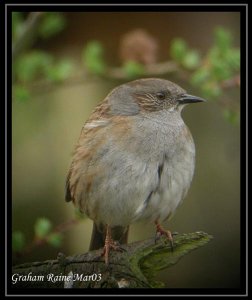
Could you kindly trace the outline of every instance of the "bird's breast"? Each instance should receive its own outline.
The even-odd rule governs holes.
[[[167,124],[146,119],[140,119],[134,124],[127,122],[123,128],[113,130],[108,128],[104,133],[104,142],[99,151],[91,151],[92,158],[86,167],[82,169],[81,178],[76,186],[80,196],[77,202],[81,209],[88,214],[91,219],[115,226],[126,226],[137,220],[145,218],[163,220],[173,213],[185,195],[191,183],[194,167],[194,144],[190,133],[183,122]]]
[[[159,150],[163,149],[158,153],[156,149],[156,164],[153,168],[153,176],[156,171],[156,179],[157,179],[155,188],[149,189],[149,194],[137,209],[135,219],[145,219],[158,220],[162,221],[170,217],[175,211],[184,198],[190,186],[194,172],[195,158],[195,150],[194,143],[188,128],[185,126],[175,135],[173,131],[173,136],[167,141],[167,136],[163,136],[159,143]]]

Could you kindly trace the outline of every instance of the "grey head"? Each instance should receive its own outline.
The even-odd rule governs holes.
[[[110,107],[110,113],[113,115],[135,115],[141,113],[149,113],[162,110],[177,111],[181,111],[185,104],[200,102],[205,101],[204,99],[187,94],[186,91],[176,84],[167,80],[155,78],[146,78],[144,79],[139,79],[119,86],[113,90],[106,98]]]

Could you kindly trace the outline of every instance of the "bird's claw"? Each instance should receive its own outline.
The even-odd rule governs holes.
[[[157,243],[157,239],[158,240],[162,237],[160,236],[165,236],[168,240],[170,244],[171,250],[172,252],[174,248],[173,237],[174,236],[178,234],[177,232],[171,233],[171,231],[163,229],[159,223],[156,223],[156,231],[155,240],[155,244]]]
[[[109,238],[108,237],[105,241],[105,243],[102,254],[100,255],[105,257],[105,264],[108,265],[109,265],[109,253],[111,249],[115,251],[123,252],[127,250],[126,249],[122,247],[118,241],[114,241],[113,239]]]
[[[114,241],[114,244],[113,248],[114,246],[113,250],[122,252],[126,252],[127,251],[118,241]]]

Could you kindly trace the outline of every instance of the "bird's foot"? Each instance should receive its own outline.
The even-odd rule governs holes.
[[[126,251],[119,243],[119,242],[113,240],[111,236],[111,230],[109,226],[107,226],[107,230],[106,234],[105,243],[101,256],[104,256],[105,260],[105,264],[108,265],[109,265],[109,254],[111,249],[115,251],[121,251],[119,252]]]
[[[160,239],[161,236],[165,236],[168,240],[170,244],[170,245],[172,252],[174,247],[173,238],[173,234],[170,232],[172,231],[166,230],[156,221],[155,223],[156,227],[156,231],[155,242],[156,243],[158,239]]]

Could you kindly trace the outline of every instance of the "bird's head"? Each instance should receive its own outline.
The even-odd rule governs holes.
[[[155,78],[147,78],[145,79],[140,79],[121,85],[113,90],[109,95],[108,100],[111,113],[115,115],[135,115],[141,113],[154,112],[164,110],[171,111],[181,111],[183,107],[187,104],[206,101],[199,97],[187,94],[186,91],[176,84],[167,80]]]

